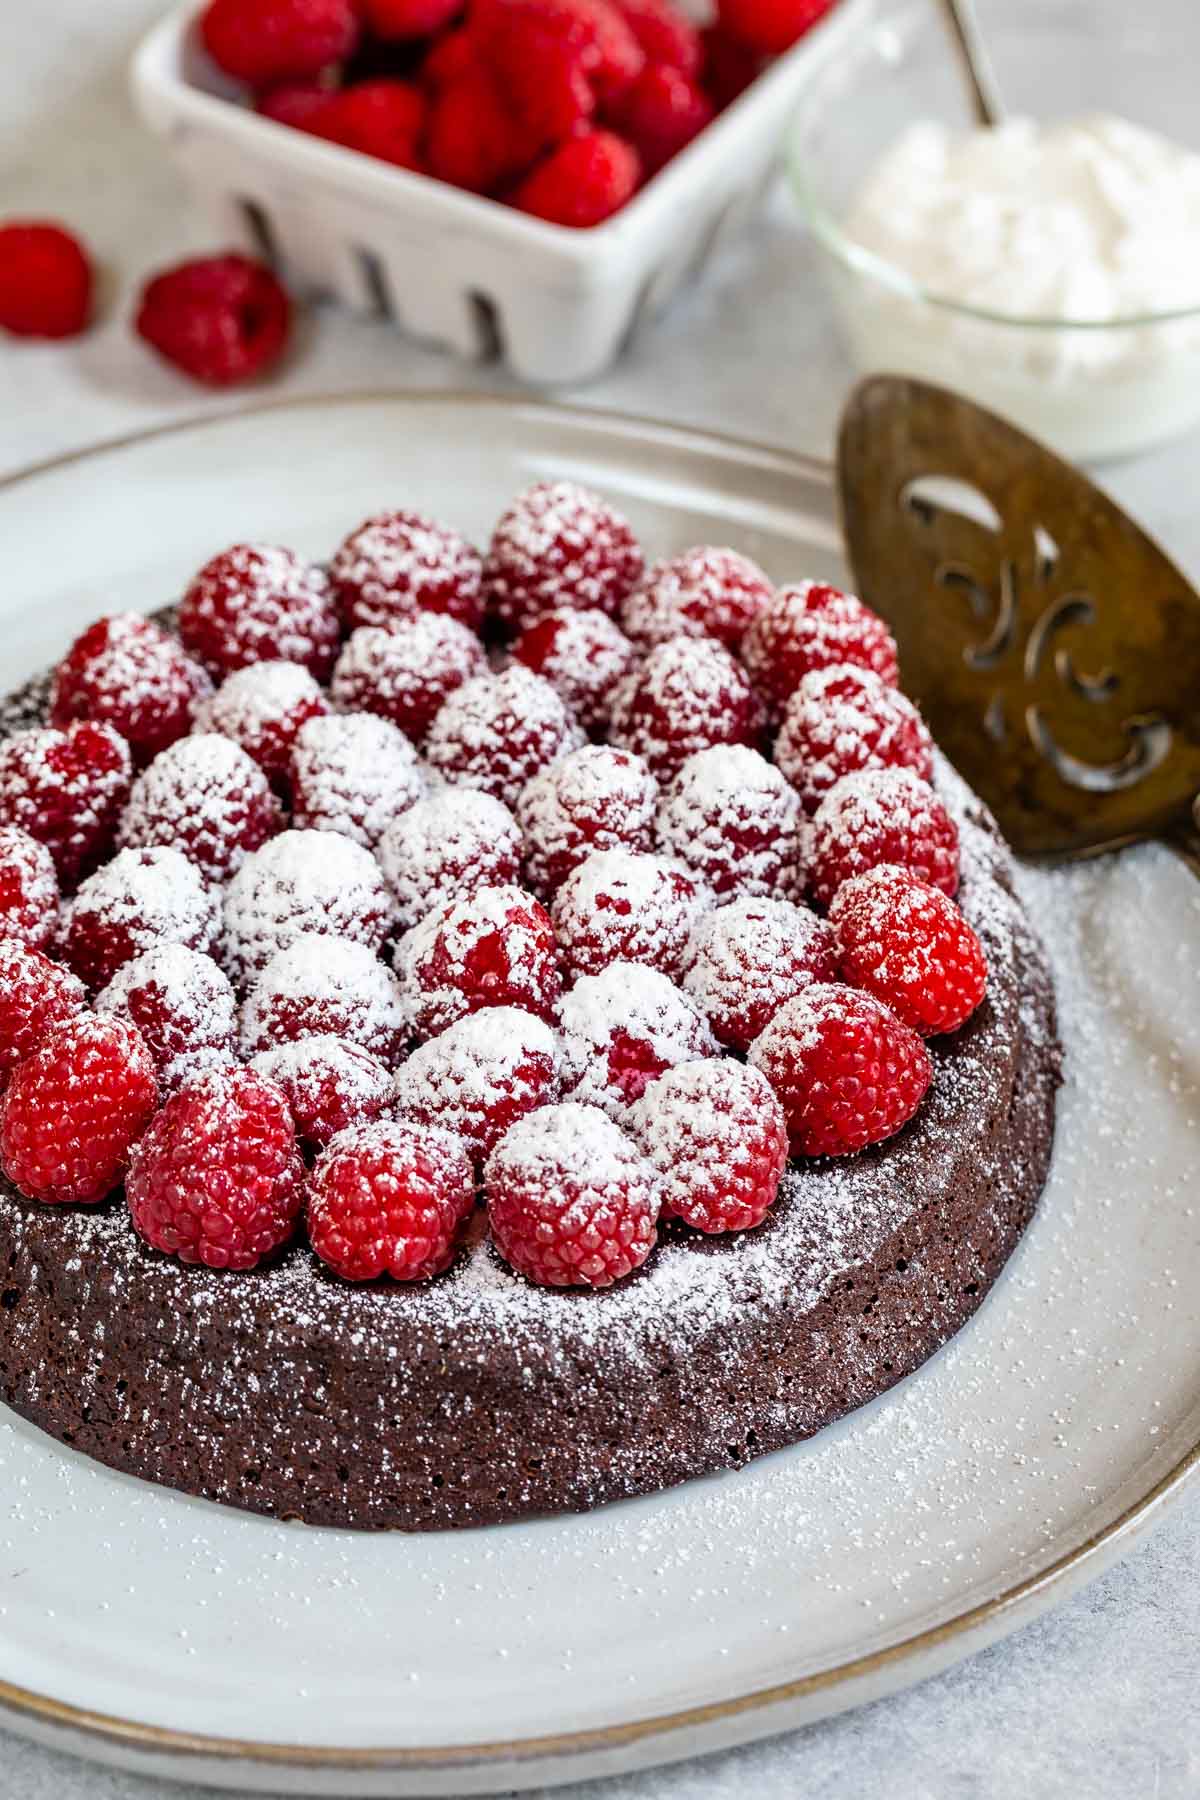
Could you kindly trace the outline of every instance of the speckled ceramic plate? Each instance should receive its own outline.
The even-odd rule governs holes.
[[[731,1473],[581,1517],[443,1536],[363,1536],[282,1526],[151,1488],[91,1464],[7,1414],[0,1418],[0,1717],[30,1735],[149,1772],[272,1791],[390,1795],[496,1792],[651,1764],[780,1730],[924,1677],[1015,1627],[1113,1560],[1193,1472],[1200,1435],[1200,1155],[1200,1022],[1195,1005],[1200,891],[1183,868],[1153,849],[1068,874],[1028,876],[1028,896],[1054,953],[1069,1062],[1054,1172],[1037,1218],[980,1314],[914,1378],[814,1441]],[[99,610],[161,605],[209,553],[242,535],[279,539],[321,553],[371,508],[403,499],[481,536],[510,493],[544,472],[575,474],[618,497],[655,551],[706,539],[739,543],[778,576],[839,575],[841,559],[828,471],[800,458],[650,424],[535,405],[387,395],[285,404],[155,433],[29,472],[0,486],[0,615],[7,625],[7,687],[49,660]]]

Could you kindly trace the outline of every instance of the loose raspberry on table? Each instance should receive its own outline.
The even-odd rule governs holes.
[[[419,169],[422,165],[421,143],[426,117],[426,99],[419,89],[410,83],[386,76],[354,83],[333,94],[316,120],[319,135],[338,145],[400,168]]]
[[[757,53],[767,56],[781,55],[789,49],[831,10],[836,0],[717,0],[721,24],[730,35]]]
[[[4,938],[0,940],[0,1088],[16,1065],[31,1055],[45,1033],[85,1011],[87,1003],[84,987],[74,974],[33,947],[17,939]]]
[[[836,933],[841,979],[879,999],[923,1037],[957,1030],[974,1012],[985,995],[988,978],[987,962],[978,936],[947,895],[903,868],[882,864],[840,886],[830,908],[830,923]]]
[[[523,839],[510,810],[490,795],[472,789],[446,787],[417,802],[388,827],[378,845],[379,864],[396,900],[398,927],[403,930],[417,924],[432,909],[484,886],[504,886],[519,881]]]
[[[643,757],[660,781],[671,778],[691,754],[718,744],[758,744],[763,739],[765,720],[762,704],[744,671],[721,645],[711,639],[678,637],[655,647],[617,688],[612,705],[611,741]]]
[[[220,388],[256,379],[280,360],[290,335],[292,310],[289,296],[269,268],[239,253],[188,260],[151,277],[142,290],[135,322],[136,333],[163,358],[199,383]]]
[[[392,511],[372,515],[347,536],[330,561],[329,576],[345,627],[349,632],[365,626],[391,628],[426,613],[446,615],[473,631],[482,619],[482,563],[479,554],[457,531],[418,512]]]
[[[817,904],[828,907],[842,883],[882,863],[899,865],[953,897],[959,880],[959,838],[957,828],[931,786],[908,768],[867,769],[840,778],[815,813],[809,838],[808,888]]]
[[[21,337],[63,339],[82,333],[90,320],[93,286],[93,276],[89,255],[77,236],[50,221],[12,220],[0,225],[0,329]]]
[[[635,147],[611,131],[598,129],[575,136],[548,153],[513,191],[512,204],[522,211],[554,224],[575,229],[589,228],[599,224],[623,207],[634,195],[643,176],[642,166]]]
[[[701,40],[696,27],[686,15],[667,0],[614,0],[617,9],[637,40],[649,63],[667,65],[694,79],[699,75],[703,56]]]
[[[715,1040],[695,1004],[665,974],[638,964],[613,963],[599,975],[581,977],[560,1003],[559,1020],[562,1039],[563,1097],[599,1106],[619,1119],[654,1079],[678,1064],[720,1054]]]
[[[882,619],[853,595],[824,584],[809,581],[779,589],[747,629],[741,650],[741,658],[754,684],[777,716],[803,679],[813,670],[848,664],[870,669],[893,687],[898,681],[898,658],[895,642]]]
[[[210,56],[225,73],[256,88],[314,77],[330,65],[344,61],[356,47],[359,36],[359,15],[354,0],[209,0],[200,20],[201,39]]]
[[[613,112],[612,121],[636,153],[643,179],[649,179],[694,139],[715,118],[716,107],[697,81],[669,63],[649,63],[632,87],[621,98]]]
[[[485,1173],[485,1195],[493,1240],[502,1258],[538,1285],[606,1287],[640,1267],[655,1246],[661,1189],[657,1172],[631,1138],[596,1106],[568,1103],[542,1109],[513,1125],[489,1158]]]
[[[484,564],[484,587],[489,612],[509,630],[521,631],[546,614],[566,608],[598,608],[612,617],[643,572],[643,555],[627,519],[598,495],[570,481],[540,482],[515,498],[497,523]]]
[[[0,939],[16,939],[43,951],[54,938],[58,927],[59,887],[53,859],[48,847],[17,826],[0,826]]]
[[[256,762],[276,788],[285,788],[294,740],[302,725],[329,712],[328,700],[310,671],[301,663],[273,660],[246,665],[227,676],[214,696],[199,708],[196,720],[197,731],[217,732],[233,740]]]
[[[846,1155],[893,1136],[915,1114],[932,1080],[932,1064],[922,1039],[877,999],[839,984],[814,984],[785,1004],[750,1048],[747,1061],[770,1081],[786,1114],[792,1153],[801,1156]]]
[[[512,807],[525,784],[534,774],[577,745],[583,737],[552,685],[517,662],[498,674],[483,673],[462,684],[444,703],[425,738],[426,759],[448,782],[485,791]]]
[[[448,1130],[461,1139],[477,1162],[482,1162],[515,1120],[557,1099],[559,1079],[559,1050],[556,1035],[544,1021],[514,1007],[493,1007],[463,1017],[437,1037],[418,1047],[398,1071],[393,1088],[393,1106],[397,1116]]]
[[[389,1067],[398,1059],[409,1035],[405,1002],[398,980],[367,945],[346,939],[306,932],[275,953],[250,988],[241,1012],[240,1043],[242,1057],[247,1060],[274,1046],[312,1037],[334,1035],[362,1047]]]
[[[381,871],[372,854],[361,845],[336,834],[289,829],[247,858],[227,888],[224,905],[226,968],[236,983],[245,984],[263,970],[274,954],[306,933],[353,940],[379,952],[392,927],[394,908]]]
[[[274,1046],[255,1055],[251,1067],[280,1088],[287,1098],[299,1137],[312,1147],[323,1147],[333,1136],[350,1126],[365,1123],[380,1116],[389,1102],[393,1078],[384,1063],[364,1047],[338,1035],[324,1034]]]
[[[551,909],[562,966],[568,979],[599,974],[613,963],[639,964],[675,978],[681,974],[693,925],[713,904],[713,897],[702,879],[683,864],[664,857],[617,848],[592,852],[567,878],[554,896]]]
[[[37,727],[15,733],[0,742],[0,825],[15,826],[45,845],[52,856],[60,883],[68,889],[101,861],[111,848],[121,813],[130,792],[133,766],[126,741],[108,725],[79,722],[65,728]]]
[[[774,591],[769,580],[755,562],[731,549],[700,546],[654,564],[627,598],[622,609],[622,625],[632,641],[648,648],[678,636],[710,637],[735,652],[750,625],[771,599]]]
[[[654,824],[660,787],[639,756],[605,746],[587,745],[573,751],[532,778],[517,798],[517,818],[523,832],[526,876],[534,889],[547,898],[595,851],[619,848],[647,852],[654,847]]]
[[[729,894],[772,895],[798,889],[802,861],[800,800],[778,769],[745,745],[720,745],[689,756],[665,793],[656,818],[660,848],[681,859],[703,878],[718,898]]]
[[[14,1070],[0,1104],[0,1165],[8,1179],[28,1198],[48,1203],[92,1204],[105,1198],[119,1183],[133,1145],[152,1115],[158,1093],[152,1057],[136,1029],[120,1020],[83,1014],[52,1027],[41,1037],[31,1055]]]
[[[358,0],[366,26],[374,36],[388,42],[433,37],[440,33],[451,23],[461,10],[461,0]]]
[[[78,637],[53,674],[48,715],[52,725],[63,727],[78,719],[106,723],[122,734],[138,763],[143,764],[189,731],[197,705],[212,692],[206,671],[187,654],[177,639],[151,620],[132,612],[101,617]]]
[[[615,623],[599,609],[564,608],[549,612],[524,629],[511,648],[516,659],[550,682],[570,711],[590,734],[600,737],[608,727],[612,693],[638,660],[636,649]]]
[[[176,942],[156,945],[124,964],[96,997],[95,1012],[120,1018],[139,1029],[154,1061],[162,1093],[170,1093],[203,1069],[233,1064],[236,1039],[236,1001],[231,984],[211,956]]]
[[[292,1238],[305,1197],[305,1170],[286,1097],[280,1089],[249,1068],[217,1069],[195,1077],[167,1100],[134,1151],[125,1185],[132,1225],[149,1244],[188,1263],[219,1269],[249,1270]]]
[[[218,733],[200,733],[181,739],[160,754],[136,779],[120,822],[119,841],[123,849],[166,846],[182,852],[210,882],[219,883],[229,879],[246,857],[282,829],[282,811],[264,773],[238,744]]]
[[[693,932],[683,987],[723,1044],[744,1052],[786,1002],[814,983],[830,983],[837,979],[836,945],[831,927],[810,910],[782,899],[746,898],[735,900],[702,918]]]
[[[417,743],[424,738],[442,705],[466,680],[486,671],[486,659],[479,638],[453,618],[424,612],[390,627],[363,627],[355,630],[342,650],[332,678],[331,695],[340,710],[368,712],[388,721]]]
[[[427,1280],[446,1268],[454,1256],[464,1223],[475,1207],[475,1175],[462,1145],[447,1133],[405,1122],[382,1121],[348,1127],[321,1155],[311,1177],[307,1209],[308,1236],[315,1254],[345,1279],[365,1282],[385,1275],[400,1281]]]
[[[906,766],[927,781],[932,773],[932,739],[913,702],[870,670],[850,665],[833,665],[807,673],[787,703],[774,750],[775,762],[800,795],[807,811],[813,813],[831,787],[844,775],[865,768]]]
[[[475,193],[498,194],[527,169],[541,151],[541,138],[509,100],[491,68],[473,59],[458,73],[450,77],[434,75],[438,87],[431,102],[425,145],[431,174]],[[431,79],[427,62],[426,79]]]
[[[552,1022],[561,990],[554,929],[543,906],[517,886],[482,886],[431,911],[398,941],[394,962],[415,1034],[422,1039],[433,1037],[464,1016],[488,1007],[518,1007]]]
[[[237,545],[210,559],[193,579],[180,606],[179,629],[183,642],[218,680],[248,664],[280,660],[301,663],[320,681],[329,679],[340,643],[338,623],[325,573],[287,549],[263,545]]]
[[[725,1057],[676,1066],[650,1085],[628,1115],[628,1130],[661,1177],[662,1218],[676,1218],[708,1234],[752,1229],[761,1223],[775,1200],[788,1157],[788,1134],[783,1110],[767,1079],[756,1070]]]
[[[289,768],[294,827],[338,833],[372,849],[391,823],[424,794],[425,782],[418,755],[406,736],[387,720],[368,713],[333,714],[308,720],[298,732]]]
[[[177,849],[161,846],[123,850],[83,882],[66,910],[61,937],[62,958],[93,991],[104,988],[122,966],[158,944],[169,943],[212,954],[220,934],[221,910],[218,896],[210,890],[197,867]]]

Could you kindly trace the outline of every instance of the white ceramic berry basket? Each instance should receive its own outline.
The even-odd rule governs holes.
[[[519,377],[536,384],[576,383],[595,377],[613,361],[641,319],[660,310],[744,221],[780,162],[784,133],[811,76],[852,29],[857,0],[842,2],[610,221],[586,231],[548,224],[426,176],[400,170],[262,118],[244,105],[242,92],[216,70],[195,39],[196,0],[189,0],[148,34],[135,55],[132,72],[135,99],[146,125],[162,136],[225,241],[240,243],[277,263],[300,291],[333,294],[357,312],[383,314],[408,333],[471,359],[500,354]]]

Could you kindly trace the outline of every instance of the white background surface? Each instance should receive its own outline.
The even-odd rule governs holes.
[[[922,1689],[790,1738],[675,1769],[562,1791],[572,1800],[818,1800],[845,1795],[861,1800],[982,1800],[986,1796],[1176,1796],[1200,1792],[1200,1495],[1182,1508],[1129,1562],[1047,1620]],[[125,98],[124,68],[132,43],[160,9],[155,0],[0,0],[0,214],[57,214],[81,225],[108,271],[101,326],[69,347],[0,347],[0,469],[213,404],[149,357],[127,331],[127,312],[142,273],[194,248],[213,248],[160,159],[148,155]],[[753,236],[582,399],[683,420],[825,452],[849,374],[833,343],[810,257],[779,202]],[[322,312],[307,321],[277,392],[404,385],[503,386],[497,371],[471,370],[405,345],[386,329]],[[1107,473],[1108,484],[1195,577],[1200,578],[1200,441]],[[151,1792],[178,1793],[0,1738],[0,1794],[24,1800],[147,1800]],[[1177,15],[1183,45],[1195,30],[1191,0],[1155,0],[1155,14]],[[98,576],[97,609],[119,603]]]

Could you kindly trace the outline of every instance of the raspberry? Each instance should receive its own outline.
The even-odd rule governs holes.
[[[568,1103],[542,1109],[512,1126],[489,1159],[485,1175],[485,1195],[495,1248],[514,1268],[539,1285],[605,1287],[641,1266],[655,1246],[661,1187],[655,1170],[624,1131],[595,1106]]]
[[[238,869],[245,857],[279,831],[282,821],[280,806],[262,771],[235,742],[217,733],[201,733],[179,740],[161,754],[137,777],[121,820],[119,840],[123,848],[166,846],[179,850],[212,882],[222,882]]]
[[[215,387],[225,387],[252,380],[265,372],[281,358],[291,330],[291,301],[270,268],[242,254],[231,252],[223,255],[184,261],[151,278],[142,289],[135,324],[136,331],[159,355],[196,381]]]
[[[402,732],[389,722],[366,712],[342,715],[334,714],[309,720],[298,732],[290,763],[294,827],[335,832],[372,848],[392,821],[424,793],[424,780],[416,752]]]
[[[654,823],[659,787],[641,759],[625,751],[590,744],[573,751],[537,775],[523,789],[517,803],[517,817],[525,836],[525,872],[533,889],[548,897],[595,851],[620,848],[632,851],[650,851],[654,843]]]
[[[476,7],[472,18],[484,55],[498,76],[511,106],[547,146],[562,142],[580,128],[593,113],[598,96],[611,101],[638,77],[645,60],[638,43],[618,11],[603,0],[490,0]]]
[[[899,676],[896,645],[883,620],[855,597],[827,585],[808,582],[780,589],[749,626],[742,645],[742,660],[754,683],[777,715],[803,679],[811,671],[845,663],[869,669],[894,687]]]
[[[490,69],[474,61],[451,79],[444,79],[431,105],[426,145],[430,171],[439,178],[476,193],[493,194],[505,188],[535,160],[542,146],[538,135],[514,109]]]
[[[320,121],[332,97],[330,88],[318,80],[280,84],[256,96],[255,109],[260,115],[292,128],[322,135]]]
[[[44,950],[55,936],[58,922],[59,888],[53,859],[48,849],[19,827],[3,825],[0,829],[0,940],[21,940],[35,949]]]
[[[521,664],[513,664],[499,674],[484,673],[464,683],[445,701],[426,737],[425,750],[428,761],[451,783],[482,789],[511,806],[531,776],[577,744],[581,735],[553,687]]]
[[[531,171],[513,192],[512,203],[520,210],[554,224],[577,229],[590,228],[603,222],[627,203],[638,188],[643,173],[636,149],[608,130],[592,130],[572,138],[547,154]]]
[[[930,785],[907,768],[866,769],[840,778],[822,802],[812,822],[808,879],[814,901],[827,908],[842,883],[882,863],[897,864],[952,896],[957,891],[959,876],[959,845],[957,828]]]
[[[599,736],[607,729],[612,692],[638,659],[633,645],[607,615],[596,609],[579,610],[568,607],[548,612],[524,629],[511,648],[515,658],[550,682],[564,703],[589,733]]]
[[[345,1038],[327,1033],[275,1046],[256,1055],[251,1066],[258,1073],[278,1086],[287,1098],[299,1138],[318,1148],[349,1126],[365,1123],[381,1115],[391,1095],[392,1077],[383,1063],[367,1050]]]
[[[15,1066],[31,1055],[45,1033],[85,1011],[86,992],[76,976],[32,947],[12,938],[0,939],[0,1088]]]
[[[171,1093],[193,1075],[206,1068],[233,1063],[236,1034],[236,1000],[230,983],[210,956],[177,943],[161,943],[125,963],[95,999],[96,1013],[123,1019],[139,1030],[156,1065],[161,1090]]]
[[[356,629],[344,647],[334,671],[330,694],[341,711],[364,711],[389,721],[415,742],[422,740],[446,699],[466,680],[486,670],[486,660],[478,637],[452,618],[425,612],[388,628],[368,627]]]
[[[521,866],[521,836],[509,809],[489,795],[469,789],[445,788],[416,803],[390,825],[377,846],[379,863],[397,901],[397,924],[404,930],[418,923],[431,909],[483,887],[517,883]]]
[[[735,652],[749,626],[771,599],[774,590],[766,575],[749,559],[730,549],[696,547],[652,566],[625,601],[621,621],[633,642],[648,648],[678,636],[711,637]]]
[[[915,1114],[930,1084],[933,1069],[922,1039],[877,999],[840,985],[817,983],[786,1003],[749,1050],[748,1063],[767,1077],[784,1108],[793,1155],[846,1155],[891,1137]]]
[[[655,970],[634,964],[614,963],[597,976],[582,977],[562,1000],[559,1011],[564,1072],[563,1096],[599,1106],[620,1119],[626,1107],[639,1099],[649,1084],[674,1065],[718,1054],[716,1042],[692,1001],[666,976]]]
[[[660,781],[671,778],[691,754],[719,743],[757,744],[763,737],[764,721],[762,705],[745,674],[726,650],[713,640],[679,637],[657,646],[621,683],[612,699],[612,742],[643,757]]]
[[[195,707],[212,691],[206,672],[186,654],[178,640],[150,620],[131,612],[100,618],[79,637],[55,671],[50,692],[50,721],[61,728],[76,720],[103,721],[121,733],[130,746],[136,761],[142,765],[190,730]]]
[[[693,924],[713,904],[711,895],[700,879],[682,865],[661,857],[617,849],[594,851],[570,874],[553,899],[552,917],[566,976],[598,975],[613,963],[639,964],[675,978],[680,974]]]
[[[559,1079],[557,1039],[546,1022],[515,1008],[497,1007],[468,1015],[414,1051],[397,1074],[393,1089],[393,1104],[398,1116],[446,1129],[462,1139],[477,1162],[482,1162],[516,1119],[556,1099]]]
[[[367,27],[373,35],[386,41],[417,39],[436,36],[446,28],[461,10],[461,0],[358,0]]]
[[[321,136],[343,147],[401,168],[416,169],[421,167],[420,142],[425,122],[426,102],[418,88],[404,81],[383,77],[357,82],[333,95],[316,122]]]
[[[830,909],[830,922],[836,934],[842,979],[885,1003],[902,1021],[924,1036],[958,1030],[978,1007],[987,989],[987,964],[978,936],[946,894],[902,868],[880,865],[840,886]]]
[[[763,56],[735,39],[718,22],[704,28],[701,34],[703,50],[703,86],[719,110],[723,110],[739,98],[763,70],[766,60]]]
[[[358,17],[354,0],[210,0],[199,21],[202,40],[211,58],[225,73],[256,88],[314,77],[329,65],[343,61],[353,52],[359,37]]]
[[[268,545],[235,545],[206,563],[190,584],[179,610],[179,631],[184,643],[218,680],[245,665],[282,659],[303,664],[320,682],[329,678],[337,652],[340,633],[325,574],[289,550]]]
[[[655,174],[707,126],[715,116],[715,105],[695,81],[677,68],[663,63],[650,63],[618,104],[612,118],[638,157],[644,180]]]
[[[394,965],[408,1004],[412,1024],[419,1038],[434,1037],[464,1015],[489,1007],[518,1007],[551,1021],[554,1017],[561,988],[553,926],[542,906],[516,886],[482,886],[431,911],[398,942]]]
[[[273,955],[305,933],[352,939],[378,953],[392,926],[393,907],[376,859],[361,845],[335,834],[292,829],[284,832],[245,860],[226,890],[224,910],[226,965],[235,982],[244,983],[263,970]]]
[[[14,220],[0,226],[0,328],[17,336],[58,339],[74,336],[86,329],[90,316],[93,284],[91,264],[85,248],[75,236],[53,222]]]
[[[246,1061],[273,1046],[312,1037],[334,1035],[362,1047],[389,1067],[399,1057],[408,1036],[405,1004],[398,981],[368,946],[346,939],[306,932],[275,953],[251,987],[241,1012],[240,1049]]]
[[[694,79],[699,75],[702,61],[702,47],[699,33],[688,17],[667,0],[614,0],[617,9],[637,40],[648,62],[667,65]]]
[[[509,630],[522,630],[544,615],[565,608],[597,608],[613,616],[643,572],[643,554],[626,519],[599,496],[571,481],[539,482],[513,500],[496,525],[483,570],[488,610]]]
[[[111,848],[120,814],[129,794],[132,775],[131,757],[123,738],[108,725],[79,722],[63,730],[37,726],[0,740],[0,824],[20,828],[49,849],[60,883],[68,889],[101,861]]]
[[[445,33],[430,45],[422,66],[422,78],[435,93],[473,69],[480,67],[480,52],[476,34],[467,23]]]
[[[287,661],[268,661],[246,665],[227,676],[214,696],[199,708],[196,720],[197,731],[221,733],[239,745],[263,771],[277,789],[286,786],[293,745],[298,731],[308,720],[328,713],[328,702],[311,672],[301,664]]]
[[[308,1235],[315,1253],[342,1277],[362,1282],[386,1275],[398,1281],[427,1280],[445,1269],[452,1259],[464,1224],[476,1204],[473,1171],[461,1145],[448,1134],[404,1123],[384,1121],[349,1127],[321,1156],[312,1174],[307,1211]]]
[[[742,745],[720,745],[689,756],[668,790],[658,812],[657,827],[660,846],[698,872],[719,897],[730,894],[771,895],[797,885],[800,857],[800,803],[781,773],[754,750]]]
[[[286,1098],[280,1089],[250,1069],[213,1070],[194,1078],[168,1100],[134,1150],[125,1191],[134,1228],[150,1245],[187,1263],[247,1271],[292,1237],[305,1195],[305,1171]]]
[[[631,1110],[627,1121],[631,1134],[660,1175],[663,1218],[677,1217],[690,1226],[710,1234],[751,1229],[761,1224],[775,1199],[788,1156],[788,1135],[783,1111],[765,1076],[730,1059],[708,1060],[674,1067],[653,1083]]]
[[[870,670],[850,665],[834,665],[807,673],[788,702],[774,749],[776,763],[799,793],[807,811],[813,813],[831,787],[844,775],[865,768],[905,766],[927,781],[932,773],[932,738],[910,699]]]
[[[67,910],[62,938],[63,959],[87,986],[96,991],[104,987],[124,964],[160,943],[170,943],[207,953],[215,949],[220,927],[220,905],[194,865],[177,849],[159,847],[124,850],[83,882]]]
[[[721,24],[733,37],[754,51],[767,56],[781,55],[789,49],[830,11],[836,0],[717,0]]]
[[[0,1163],[7,1178],[28,1198],[48,1203],[92,1204],[105,1198],[119,1182],[133,1145],[152,1115],[158,1094],[153,1060],[138,1031],[123,1021],[84,1014],[54,1026],[42,1036],[32,1054],[15,1069],[0,1104]]]
[[[392,627],[423,612],[446,614],[473,630],[482,618],[482,565],[478,554],[457,532],[417,512],[393,511],[372,515],[348,535],[334,555],[329,566],[330,579],[345,627],[350,631],[362,626]]]
[[[695,928],[689,950],[689,964],[682,986],[707,1020],[717,1038],[735,1050],[745,1051],[786,1002],[814,982],[829,983],[837,979],[836,945],[831,927],[806,908],[780,899],[741,898],[706,915]]]

